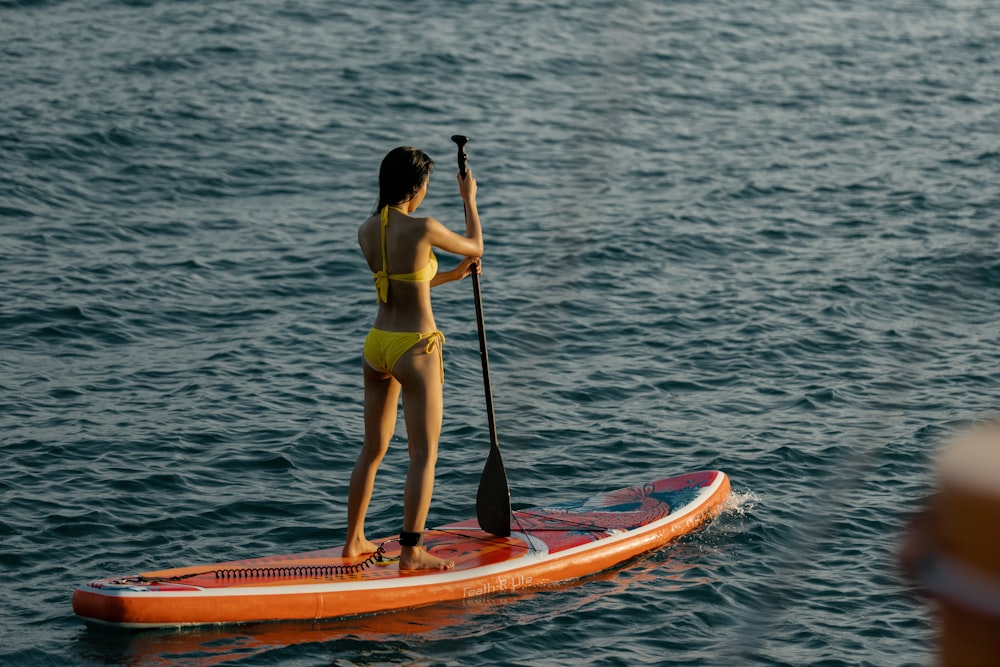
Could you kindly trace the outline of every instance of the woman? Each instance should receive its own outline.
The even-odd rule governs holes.
[[[418,148],[400,147],[390,152],[382,161],[379,177],[379,199],[375,213],[360,226],[357,238],[373,275],[379,304],[375,322],[365,341],[363,358],[365,438],[351,477],[348,508],[348,531],[343,557],[354,557],[377,551],[377,546],[365,538],[364,522],[378,467],[385,454],[394,430],[401,392],[409,449],[409,464],[404,493],[404,518],[401,536],[400,570],[451,569],[455,563],[434,556],[422,547],[422,536],[433,490],[435,466],[443,412],[443,334],[436,329],[429,288],[464,278],[472,270],[479,270],[478,259],[483,251],[483,239],[476,203],[477,184],[471,172],[457,181],[465,207],[466,227],[464,236],[453,232],[433,218],[412,216],[425,197],[434,162]],[[433,247],[464,257],[454,270],[438,272]]]

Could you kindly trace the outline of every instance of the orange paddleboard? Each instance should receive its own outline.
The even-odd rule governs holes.
[[[342,559],[340,546],[316,551],[170,569],[96,580],[80,585],[73,594],[73,612],[86,621],[125,627],[159,627],[288,620],[318,620],[389,611],[449,600],[504,594],[597,573],[700,527],[719,512],[730,491],[728,477],[720,471],[702,471],[653,481],[579,500],[511,512],[511,536],[501,538],[480,530],[475,519],[425,531],[425,547],[435,555],[455,561],[455,568],[447,571],[401,572],[398,567],[399,544],[396,537],[385,538],[377,558]]]

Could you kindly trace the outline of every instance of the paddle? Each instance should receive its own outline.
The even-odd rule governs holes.
[[[485,531],[498,536],[509,536],[511,510],[509,486],[498,443],[492,396],[483,310],[478,270],[474,268],[471,273],[474,293],[486,402],[491,448],[480,481],[477,493],[476,509],[479,525]],[[461,177],[466,178],[468,156],[463,148],[469,139],[461,135],[455,135],[451,138],[458,146],[458,164]]]

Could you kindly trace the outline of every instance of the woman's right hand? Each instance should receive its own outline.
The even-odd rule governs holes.
[[[468,169],[464,180],[459,172],[457,177],[461,198],[466,202],[471,202],[475,201],[477,190],[477,183],[474,177],[471,169]]]
[[[474,258],[463,258],[455,270],[459,280],[472,275],[473,271],[481,275],[482,271],[480,258],[476,257]]]

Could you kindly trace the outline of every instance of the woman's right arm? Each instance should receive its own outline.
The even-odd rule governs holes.
[[[464,203],[466,228],[464,236],[453,232],[439,222],[433,219],[428,219],[428,239],[432,245],[445,251],[471,258],[480,257],[483,253],[484,248],[482,231],[476,203],[477,184],[470,169],[464,179],[458,176],[460,194]]]

